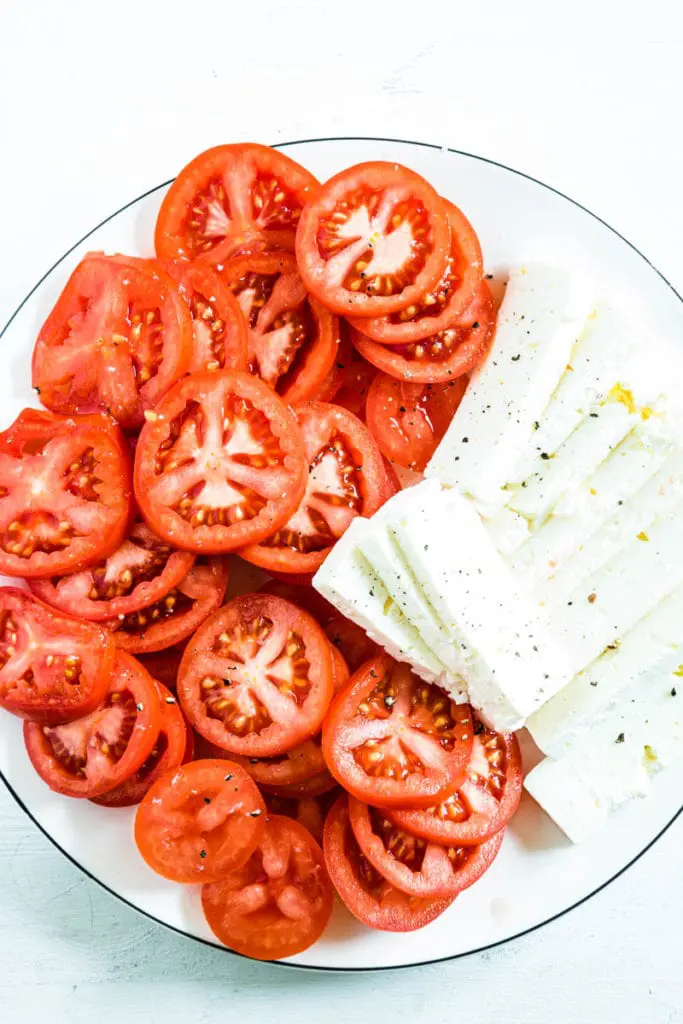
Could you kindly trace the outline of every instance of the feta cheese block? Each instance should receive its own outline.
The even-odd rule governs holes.
[[[592,308],[587,289],[574,275],[562,269],[541,265],[512,269],[499,313],[495,337],[488,357],[474,373],[462,402],[426,469],[426,474],[471,495],[481,508],[493,512],[506,502],[505,487],[512,471],[526,451],[534,432],[534,426],[546,407],[568,363],[572,349]]]

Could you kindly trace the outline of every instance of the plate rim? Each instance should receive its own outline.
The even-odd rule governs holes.
[[[479,954],[516,941],[549,925],[586,903],[618,879],[648,852],[683,814],[683,805],[642,850],[617,872],[583,897],[549,917],[515,934],[468,951],[407,964],[349,967],[296,963],[279,960],[255,961],[217,942],[193,935],[156,917],[113,889],[80,863],[42,826],[0,770],[0,780],[12,798],[28,818],[58,851],[84,875],[113,897],[145,918],[189,940],[251,962],[259,962],[294,970],[349,974],[406,970],[454,961]],[[683,297],[652,261],[633,243],[599,215],[566,194],[532,175],[493,159],[456,148],[423,141],[384,137],[353,135],[296,139],[273,144],[272,148],[279,150],[298,145],[343,142],[377,142],[419,147],[463,156],[498,168],[527,180],[564,199],[600,223],[629,247],[650,267],[683,305]],[[102,227],[123,212],[171,183],[171,178],[143,192],[112,212],[71,245],[45,272],[20,302],[0,331],[1,339],[25,305],[57,267],[79,246]]]

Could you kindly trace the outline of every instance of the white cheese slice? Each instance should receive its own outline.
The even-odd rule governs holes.
[[[487,530],[498,551],[503,555],[512,555],[529,540],[531,531],[528,520],[522,515],[504,506],[484,521]]]
[[[533,433],[533,424],[539,419],[559,381],[591,307],[585,287],[574,275],[563,269],[541,265],[512,269],[499,312],[496,333],[490,353],[482,365],[472,376],[470,384],[449,428],[427,467],[426,474],[473,496],[481,508],[493,511],[506,502],[504,487],[512,470],[524,453]]]

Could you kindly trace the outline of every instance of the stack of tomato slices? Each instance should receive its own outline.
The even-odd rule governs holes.
[[[223,145],[201,154],[180,173],[162,203],[156,226],[154,258],[90,253],[78,264],[37,336],[32,361],[33,386],[44,410],[25,409],[0,437],[0,572],[28,586],[0,588],[0,706],[23,718],[26,748],[32,764],[52,790],[109,808],[137,805],[136,840],[146,863],[169,880],[203,884],[202,903],[211,928],[229,947],[261,959],[291,956],[318,939],[331,913],[334,887],[359,920],[377,929],[408,930],[427,923],[488,868],[520,794],[519,753],[514,739],[489,733],[470,713],[390,659],[311,588],[312,576],[356,516],[372,516],[401,486],[392,465],[422,470],[444,432],[496,328],[477,235],[463,214],[414,172],[394,164],[372,163],[349,168],[322,185],[295,161],[265,146]],[[265,572],[261,591],[227,597],[231,561],[237,557]]]

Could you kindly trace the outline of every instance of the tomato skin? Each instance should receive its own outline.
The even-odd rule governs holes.
[[[28,755],[37,773],[51,789],[66,796],[81,798],[98,796],[120,785],[136,772],[148,758],[158,737],[162,721],[159,691],[154,681],[138,662],[123,652],[118,652],[106,695],[99,707],[82,718],[50,727],[31,722],[24,723],[24,739]],[[116,760],[110,756],[121,741],[125,736],[125,747]],[[126,716],[133,719],[133,725],[125,726]],[[67,764],[59,754],[63,749],[67,754]],[[74,768],[80,754],[82,767]],[[128,700],[122,704],[121,695],[128,695]]]
[[[369,391],[366,408],[368,425],[385,457],[400,466],[418,471],[423,471],[445,433],[464,395],[469,379],[465,375],[441,384],[416,384],[399,380],[379,371]]]
[[[317,797],[326,794],[338,786],[336,779],[326,769],[302,782],[285,785],[262,785],[263,792],[287,798]]]
[[[269,580],[259,589],[259,593],[267,594],[284,599],[296,605],[306,611],[323,626],[332,618],[338,614],[335,608],[324,598],[308,584],[298,583],[292,583],[278,579]]]
[[[117,647],[134,655],[155,653],[182,643],[219,607],[224,597],[228,581],[228,561],[218,556],[204,558],[200,555],[183,578],[172,591],[152,606],[148,606],[126,616],[123,621],[119,618],[108,620],[104,624],[113,634]],[[166,606],[170,597],[176,602],[174,609],[167,613]],[[152,618],[158,609],[161,613],[158,619]]]
[[[343,657],[351,674],[356,673],[366,662],[378,656],[380,650],[376,644],[368,638],[364,630],[351,621],[336,613],[325,625],[325,632],[332,645]]]
[[[97,626],[58,614],[28,593],[14,588],[0,587],[0,652],[3,664],[0,670],[0,706],[18,716],[51,725],[69,721],[88,714],[98,706],[106,693],[116,654],[114,645],[104,630]],[[25,675],[31,672],[31,683],[25,682]]]
[[[413,931],[425,926],[443,913],[453,903],[453,898],[425,899],[407,895],[390,884],[369,863],[358,846],[350,822],[346,794],[342,794],[328,813],[323,831],[323,847],[327,869],[338,895],[349,911],[362,923],[374,929],[395,932]]]
[[[365,422],[367,397],[372,383],[377,373],[377,368],[361,356],[352,343],[352,329],[346,324],[351,354],[344,357],[345,369],[341,385],[335,394],[334,403],[345,408]]]
[[[369,339],[356,330],[352,329],[352,341],[358,353],[376,368],[397,379],[422,384],[447,382],[470,372],[482,361],[489,349],[495,330],[495,309],[490,290],[486,281],[481,281],[479,294],[460,323],[426,339],[407,345],[384,345]],[[439,353],[435,354],[435,345],[440,347]]]
[[[310,797],[285,797],[267,793],[265,797],[269,815],[280,815],[292,818],[308,830],[318,844],[322,844],[324,821],[331,805],[336,799],[340,790],[336,789],[320,796]]]
[[[25,578],[41,578],[77,571],[111,554],[123,540],[131,515],[131,470],[129,449],[119,428],[105,416],[89,416],[81,418],[60,417],[48,412],[26,409],[0,437],[0,488],[7,492],[0,497],[0,574]],[[48,531],[46,539],[51,550],[29,550],[41,541],[44,531]],[[97,501],[91,500],[95,479],[97,483]],[[13,550],[24,542],[26,554]],[[37,480],[42,480],[42,488],[36,489]]]
[[[427,843],[401,830],[380,812],[350,796],[348,802],[349,816],[355,838],[364,856],[381,875],[395,887],[406,894],[426,899],[453,898],[476,882],[488,869],[497,855],[503,840],[503,830],[481,845],[452,848],[433,843]]]
[[[265,384],[247,373],[225,371],[190,375],[173,387],[158,406],[153,420],[144,424],[135,453],[134,482],[137,501],[146,520],[153,530],[175,547],[200,553],[223,553],[263,539],[286,521],[300,502],[306,485],[306,459],[294,414]],[[255,495],[256,485],[266,491],[264,502],[249,518],[234,496],[229,507],[190,505],[186,518],[174,508],[184,493],[206,483],[206,468],[197,463],[196,438],[201,429],[204,445],[209,444],[213,436],[224,436],[228,407],[232,417],[229,421],[233,432],[217,447],[208,448],[213,485],[225,487],[225,477],[217,477],[222,472]],[[259,439],[264,451],[262,459],[273,457],[276,465],[254,465],[255,455],[242,455],[238,447],[243,442],[235,433],[238,425],[251,423],[252,416],[255,428],[266,432],[266,440]],[[167,459],[177,450],[188,460],[180,469]],[[226,524],[223,512],[232,514],[236,507],[241,514]],[[163,455],[164,467],[161,477],[157,471],[157,462]],[[208,526],[204,520],[215,512],[218,518]],[[174,438],[175,424],[179,423],[178,436]],[[229,445],[237,447],[234,458]]]
[[[138,659],[152,676],[157,681],[175,694],[178,670],[186,646],[183,641],[178,644],[164,648],[159,651],[137,655]]]
[[[344,690],[335,698],[323,726],[323,753],[329,769],[342,786],[361,801],[380,807],[423,807],[439,802],[429,795],[435,792],[448,796],[464,781],[472,749],[473,727],[469,705],[455,705],[441,690],[418,679],[407,666],[395,662],[388,655],[382,654],[364,664],[351,678]],[[431,744],[430,762],[425,764],[424,744]]]
[[[243,955],[260,960],[281,959],[304,951],[318,939],[326,927],[333,909],[333,889],[327,874],[322,850],[304,826],[287,817],[268,815],[264,837],[249,861],[216,884],[202,886],[202,905],[209,925],[221,942]]]
[[[246,594],[235,598],[217,611],[202,625],[188,644],[178,675],[178,694],[184,712],[194,729],[208,740],[229,753],[260,758],[280,755],[316,733],[328,708],[333,692],[332,660],[328,641],[320,626],[305,612],[284,600],[264,594]],[[299,686],[287,683],[288,676],[298,679]]]
[[[416,304],[397,313],[373,319],[361,317],[351,318],[352,325],[363,334],[373,340],[385,344],[404,344],[419,341],[457,324],[474,299],[482,278],[483,258],[480,244],[473,227],[459,208],[444,199],[451,235],[451,249],[447,268],[442,278],[430,292],[422,296]]]
[[[319,183],[311,174],[283,153],[255,143],[217,146],[201,153],[183,168],[165,196],[158,215],[155,232],[156,256],[172,259],[221,261],[241,253],[277,249],[293,250],[295,228],[301,208],[316,191]],[[218,191],[214,191],[213,233],[194,230],[189,223],[199,196],[210,194],[212,181],[223,189],[223,200]],[[259,191],[257,186],[274,178],[287,194],[279,212],[270,219],[268,191]],[[257,193],[265,200],[260,207],[251,198]],[[231,216],[226,213],[224,203],[226,192]]]
[[[309,467],[306,493],[294,515],[265,543],[242,548],[239,552],[242,558],[271,572],[313,575],[329,552],[355,516],[370,517],[384,502],[387,482],[381,453],[372,435],[361,421],[346,410],[331,404],[308,402],[293,408],[304,443]],[[334,467],[336,488],[327,491],[324,475],[330,466]],[[340,507],[340,490],[345,491],[346,507]],[[298,524],[308,516],[307,533]],[[310,550],[303,549],[307,538],[314,545]],[[331,498],[320,497],[328,492]]]
[[[379,316],[400,310],[415,302],[436,283],[444,271],[450,250],[450,229],[443,202],[430,185],[416,173],[397,164],[378,161],[355,165],[330,178],[304,208],[297,230],[296,253],[301,275],[308,289],[333,312],[350,316]],[[402,266],[385,272],[385,278],[404,273],[408,280],[398,292],[377,286],[372,271],[373,244],[379,248],[380,242],[362,244],[360,248],[352,241],[346,249],[336,245],[326,259],[321,247],[321,239],[326,223],[333,223],[340,210],[353,208],[354,198],[366,193],[379,197],[376,223],[382,216],[381,207],[391,202],[396,210],[401,203],[416,200],[424,212],[423,234],[419,242],[413,234],[410,216],[403,216],[403,224],[408,224],[411,235],[410,245],[413,259],[418,245],[425,243],[422,264],[415,270]],[[352,266],[362,255],[367,272],[363,271],[353,286],[344,281]],[[386,237],[386,224],[375,227],[375,233]],[[345,254],[351,258],[344,269],[338,262]],[[359,209],[365,204],[361,197]]]
[[[169,880],[182,883],[216,882],[248,860],[264,833],[266,814],[265,804],[255,785],[240,766],[229,761],[205,759],[191,762],[165,774],[152,785],[141,801],[135,818],[135,840],[141,855],[151,869]]]

